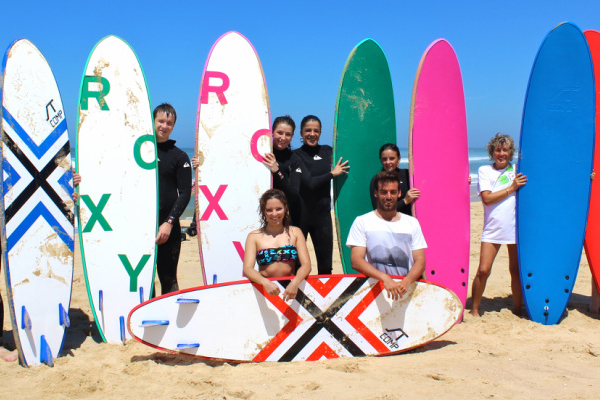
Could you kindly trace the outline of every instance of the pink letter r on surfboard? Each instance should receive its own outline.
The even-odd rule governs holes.
[[[208,96],[209,92],[213,92],[218,96],[219,102],[223,105],[228,104],[224,93],[229,87],[230,83],[229,77],[224,73],[216,71],[206,71],[202,82],[201,99],[201,104],[208,104]],[[220,86],[210,86],[210,78],[218,78],[222,81]]]

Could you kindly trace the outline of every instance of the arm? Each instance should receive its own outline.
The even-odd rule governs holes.
[[[377,279],[383,282],[385,288],[388,294],[388,297],[397,300],[407,292],[408,284],[402,285],[402,281],[396,282],[387,274],[377,269],[365,259],[366,251],[366,247],[353,246],[351,249],[351,266],[357,271],[369,277]],[[411,275],[412,268],[411,270],[405,280]]]
[[[409,271],[406,277],[400,282],[400,286],[404,288],[403,293],[406,293],[410,285],[422,277],[425,270],[425,254],[424,249],[419,249],[415,250],[412,250],[413,262],[413,266]]]
[[[494,192],[487,190],[482,191],[480,194],[482,201],[485,205],[489,205],[494,204],[501,201],[510,196],[511,193],[516,192],[519,188],[527,183],[527,177],[522,173],[518,173],[512,183],[508,188]]]
[[[73,172],[73,184],[74,188],[78,187],[81,182],[81,177],[79,173]],[[78,200],[78,194],[74,189],[72,197],[75,204]]]
[[[420,191],[416,188],[410,188],[410,182],[409,171],[406,169],[399,169],[401,175],[401,179],[402,183],[400,187],[404,194],[404,195],[400,202],[400,206],[402,207],[401,212],[408,211],[408,214],[410,214],[411,204],[420,197]]]
[[[178,197],[168,215],[167,221],[162,223],[159,227],[158,233],[155,242],[160,245],[166,242],[170,236],[173,225],[169,221],[173,222],[173,221],[178,220],[190,201],[191,195],[191,186],[192,178],[189,158],[183,152],[184,156],[181,159],[176,174]]]
[[[299,190],[302,177],[300,173],[296,172],[297,167],[296,163],[291,165],[291,171],[289,176],[283,173],[273,153],[266,153],[263,158],[263,163],[271,172],[273,176],[273,187],[282,190],[288,198],[288,201],[291,201],[290,197],[299,198]],[[284,170],[287,169],[284,163]]]
[[[252,282],[262,285],[269,295],[276,296],[280,293],[280,289],[276,284],[260,274],[254,267],[256,260],[256,249],[255,232],[251,232],[248,236],[245,245],[244,253],[243,270],[244,275]]]
[[[291,227],[293,234],[296,238],[296,245],[300,266],[295,277],[288,285],[283,294],[283,300],[285,301],[290,300],[295,298],[297,293],[298,287],[301,282],[308,277],[311,271],[311,263],[309,253],[307,247],[305,238],[301,230],[297,227]]]

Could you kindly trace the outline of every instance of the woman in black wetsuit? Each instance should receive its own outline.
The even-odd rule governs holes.
[[[399,165],[401,158],[399,149],[395,144],[387,143],[380,148],[379,155],[380,161],[382,165],[382,171],[390,171],[397,170],[400,175],[400,184],[399,188],[401,192],[400,202],[398,202],[397,211],[412,216],[412,209],[411,205],[415,200],[419,198],[420,194],[419,190],[415,188],[410,188],[409,176],[408,169],[400,169]],[[375,188],[374,183],[375,177],[374,175],[370,183],[370,193],[373,209],[377,209],[377,200],[375,196]]]
[[[311,264],[305,239],[300,229],[290,225],[290,215],[285,196],[283,192],[277,189],[270,189],[260,197],[259,208],[261,219],[261,228],[250,233],[246,239],[243,267],[244,275],[253,282],[262,285],[269,294],[274,296],[280,293],[279,286],[266,278],[273,277],[291,276],[296,275],[286,287],[283,294],[283,301],[295,298],[299,284],[310,274]],[[295,274],[296,264],[301,266]],[[259,265],[259,270],[255,270],[255,264]]]
[[[302,218],[301,214],[302,210],[300,195],[301,180],[308,178],[303,173],[303,165],[300,159],[291,149],[290,144],[294,134],[295,124],[292,118],[289,115],[277,117],[274,121],[272,126],[273,140],[273,153],[269,153],[265,154],[263,164],[269,168],[273,176],[273,187],[284,192],[289,205],[291,217],[291,225],[300,226]]]
[[[331,215],[331,196],[330,187],[332,179],[344,173],[348,173],[349,168],[348,161],[342,162],[341,157],[331,170],[333,156],[331,146],[318,144],[321,133],[321,122],[317,116],[309,115],[302,119],[300,131],[304,144],[294,151],[302,161],[309,173],[311,179],[304,179],[300,196],[302,200],[302,220],[300,226],[306,238],[310,233],[316,255],[319,275],[332,274],[333,231]]]

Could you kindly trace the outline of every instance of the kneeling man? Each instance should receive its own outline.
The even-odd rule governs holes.
[[[377,208],[373,211],[356,218],[350,230],[346,245],[351,248],[351,263],[353,268],[360,273],[382,281],[389,297],[395,300],[406,294],[409,286],[423,275],[425,268],[425,257],[424,250],[427,246],[417,219],[411,216],[397,212],[397,204],[401,195],[399,188],[400,177],[397,171],[382,171],[376,175],[374,183],[376,188]],[[405,277],[402,281],[396,282],[389,275],[400,275]]]

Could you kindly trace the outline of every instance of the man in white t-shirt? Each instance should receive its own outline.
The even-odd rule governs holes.
[[[395,171],[388,172],[382,171],[376,175],[375,181],[377,204],[376,210],[360,216],[356,218],[350,230],[346,245],[351,248],[351,263],[353,268],[360,273],[382,281],[389,297],[395,300],[406,294],[409,286],[423,275],[425,268],[425,257],[424,250],[427,246],[417,219],[413,217],[396,211],[397,204],[401,195],[399,188],[399,174]],[[400,275],[406,277],[401,281],[394,281],[389,275]]]

